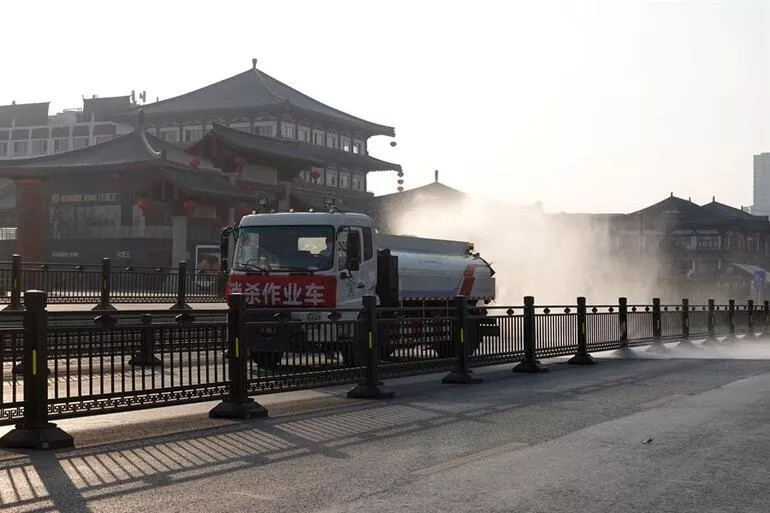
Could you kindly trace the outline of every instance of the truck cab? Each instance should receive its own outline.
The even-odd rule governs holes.
[[[226,294],[237,292],[244,293],[248,307],[314,309],[330,308],[351,309],[361,308],[363,295],[375,294],[377,282],[377,264],[373,224],[368,216],[355,213],[298,212],[247,215],[242,218],[238,226],[223,234],[222,253],[223,270],[229,271]],[[232,235],[236,240],[230,261],[229,240]]]

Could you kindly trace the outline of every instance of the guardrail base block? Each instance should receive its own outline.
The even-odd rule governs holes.
[[[93,307],[91,311],[116,311],[117,309],[116,307],[111,304],[107,303],[103,303],[105,304],[99,304]]]
[[[46,423],[42,425],[30,427],[21,426],[16,428],[9,432],[0,439],[0,447],[10,448],[37,449],[43,450],[69,448],[74,447],[74,442],[72,437],[54,424],[52,423]]]
[[[192,307],[185,303],[177,303],[170,307],[171,312],[172,311],[192,311],[193,309]]]
[[[722,342],[724,344],[734,344],[739,342],[739,340],[736,336],[732,335],[728,335]]]
[[[449,384],[477,384],[483,382],[483,378],[474,377],[467,373],[460,371],[454,370],[449,373],[442,379],[442,383]]]
[[[3,308],[2,311],[6,311],[10,312],[14,311],[23,312],[25,309],[23,305],[19,305],[9,304]]]
[[[584,354],[577,354],[571,358],[568,362],[568,364],[575,365],[593,365],[598,363],[590,354],[586,353]]]
[[[128,361],[128,365],[135,366],[149,367],[162,366],[163,362],[157,357],[153,355],[149,357],[146,357],[142,354],[136,354]]]
[[[522,361],[512,369],[512,372],[531,373],[537,373],[548,372],[549,369],[536,360],[530,360],[528,361]]]
[[[351,389],[346,394],[348,398],[382,399],[387,399],[395,397],[395,393],[386,389],[381,388],[377,385],[358,384]]]
[[[223,418],[246,419],[268,417],[268,410],[254,400],[250,398],[245,401],[232,401],[224,400],[209,412],[209,418]]]

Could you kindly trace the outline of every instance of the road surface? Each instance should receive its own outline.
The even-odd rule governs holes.
[[[766,512],[770,506],[767,462],[770,456],[770,363],[766,360],[719,359],[605,360],[593,367],[571,367],[559,360],[550,362],[551,373],[532,375],[511,374],[510,365],[476,370],[485,383],[467,386],[439,384],[437,375],[421,376],[390,382],[398,398],[382,402],[344,400],[344,387],[260,397],[273,418],[241,422],[208,419],[205,414],[212,403],[64,421],[58,424],[75,436],[79,449],[26,455],[0,450],[0,500],[4,511],[201,512],[504,512]]]

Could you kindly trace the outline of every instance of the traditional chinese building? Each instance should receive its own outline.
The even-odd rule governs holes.
[[[755,282],[755,272],[770,269],[770,223],[767,216],[757,216],[715,201],[701,206],[672,195],[663,201],[633,213],[614,217],[612,225],[612,234],[615,251],[627,259],[629,265],[657,275],[658,280],[683,296],[747,299],[758,292]]]

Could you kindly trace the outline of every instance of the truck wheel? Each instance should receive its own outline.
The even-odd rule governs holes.
[[[277,352],[252,352],[250,355],[251,360],[261,369],[273,370],[280,366],[281,361],[283,357],[283,353]]]

